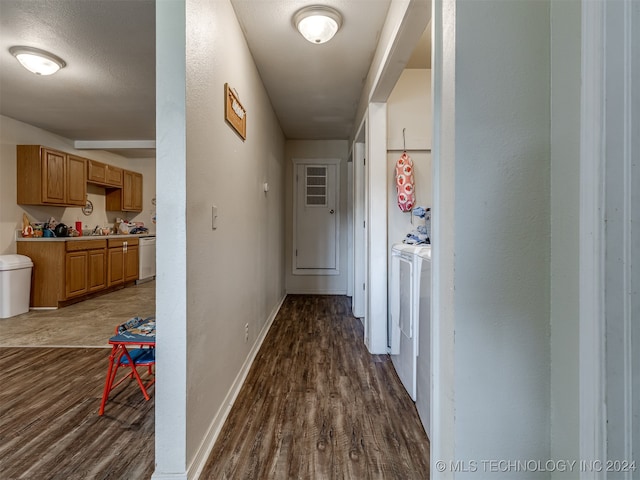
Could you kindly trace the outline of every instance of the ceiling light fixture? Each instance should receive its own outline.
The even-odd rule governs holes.
[[[53,54],[37,48],[24,46],[12,46],[9,50],[12,55],[19,61],[24,68],[38,75],[50,75],[55,73],[60,69],[66,66],[65,61]]]
[[[327,6],[310,6],[297,11],[293,18],[293,23],[302,36],[310,42],[316,44],[321,44],[330,40],[338,31],[342,23],[342,15],[336,10]]]

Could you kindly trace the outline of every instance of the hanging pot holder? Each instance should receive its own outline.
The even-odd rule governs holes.
[[[413,164],[412,160],[405,151],[396,163],[396,188],[398,205],[401,211],[406,212],[411,211],[415,203],[414,186]]]

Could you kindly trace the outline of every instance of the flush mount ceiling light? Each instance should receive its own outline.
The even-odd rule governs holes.
[[[338,31],[342,23],[342,15],[336,10],[326,6],[309,6],[298,11],[293,18],[293,23],[302,36],[310,42],[316,44],[321,44],[330,40]]]
[[[60,69],[66,66],[66,63],[60,58],[53,54],[37,48],[24,46],[14,46],[9,49],[10,53],[28,70],[38,75],[50,75],[55,73]]]

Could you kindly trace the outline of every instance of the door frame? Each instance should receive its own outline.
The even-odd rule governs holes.
[[[340,169],[341,159],[337,158],[293,158],[292,190],[293,194],[292,245],[291,258],[292,262],[291,266],[293,275],[312,275],[325,276],[340,275],[340,184]],[[335,218],[336,226],[335,239],[336,259],[335,268],[331,269],[300,269],[296,267],[297,235],[297,210],[298,206],[297,191],[297,167],[301,165],[334,165],[336,174],[335,181]]]
[[[579,399],[580,458],[584,461],[603,461],[606,457],[605,354],[604,289],[604,182],[602,169],[604,169],[602,119],[604,107],[604,2],[582,1],[582,71],[580,145],[580,242],[579,315]],[[581,480],[605,478],[602,473],[582,471],[580,475]]]
[[[633,25],[630,12],[634,0],[624,0],[614,5],[607,2],[582,0],[581,5],[581,65],[582,71],[580,145],[580,280],[579,292],[580,314],[579,360],[580,402],[579,416],[580,440],[580,459],[590,465],[612,459],[610,448],[623,450],[627,461],[632,461],[632,443],[638,440],[633,437],[632,404],[636,401],[633,380],[634,371],[632,354],[637,354],[637,336],[632,336],[632,269],[638,258],[638,250],[632,239],[633,187],[632,166],[634,161],[632,121],[638,119],[638,108],[633,109],[631,86],[633,81],[632,58],[634,54],[632,30],[640,25]],[[607,343],[620,341],[622,362],[608,366]],[[607,298],[605,294],[621,277],[624,297],[622,304]],[[580,473],[580,480],[603,480],[607,478],[606,469],[587,469]],[[619,115],[612,118],[608,108],[608,103],[621,105]],[[616,421],[624,427],[609,439],[610,426]],[[612,208],[606,201],[612,197],[613,190],[622,208]],[[617,153],[610,153],[611,144],[620,144],[621,136],[623,145]],[[610,178],[624,178],[624,185],[606,182]],[[621,81],[623,88],[607,83],[613,79]],[[608,376],[614,368],[619,368],[614,378]],[[633,472],[625,472],[624,478],[632,479]],[[616,52],[616,58],[608,59],[608,52]],[[613,270],[618,280],[610,278]],[[622,412],[613,405],[622,405]]]
[[[366,213],[367,209],[365,193],[366,165],[365,154],[366,150],[365,135],[365,123],[364,120],[353,146],[354,184],[353,192],[354,196],[353,207],[353,270],[354,280],[352,312],[355,317],[361,318],[365,323],[366,309],[367,256],[368,258],[366,219]],[[365,327],[365,339],[369,338]]]

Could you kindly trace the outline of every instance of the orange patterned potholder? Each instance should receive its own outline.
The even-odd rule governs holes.
[[[412,160],[405,151],[396,163],[396,185],[398,205],[401,211],[406,212],[411,211],[415,203],[414,186],[413,164]]]

